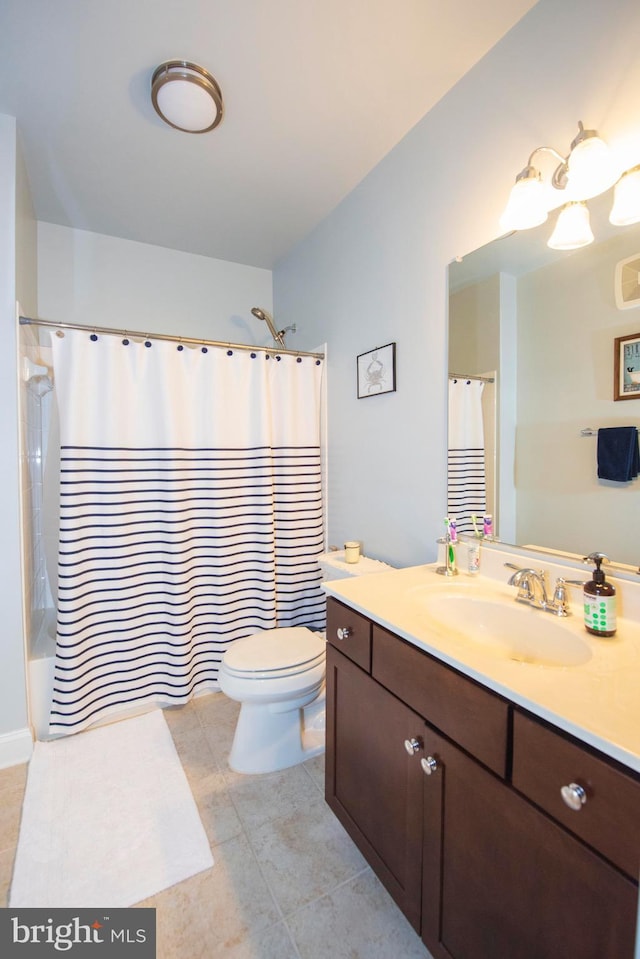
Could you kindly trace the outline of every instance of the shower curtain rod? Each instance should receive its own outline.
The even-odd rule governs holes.
[[[322,359],[326,358],[323,352],[298,351],[276,347],[256,346],[245,344],[155,333],[139,332],[133,330],[117,329],[43,320],[20,316],[19,321],[20,325],[34,325],[47,328],[77,330],[108,335],[127,336],[169,341],[177,343],[229,348],[278,354],[284,354]]]
[[[485,376],[479,375],[467,374],[449,373],[449,379],[456,379],[477,380],[483,382],[490,383],[494,383],[495,381],[494,377]]]

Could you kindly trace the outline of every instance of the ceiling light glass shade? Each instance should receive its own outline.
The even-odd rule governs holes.
[[[612,224],[619,226],[630,225],[640,221],[640,164],[624,173],[615,186],[614,200],[609,219]]]
[[[562,207],[558,216],[555,228],[547,244],[550,248],[558,250],[571,250],[580,248],[593,242],[594,236],[591,229],[589,213],[586,203],[580,202],[571,202]]]
[[[152,102],[157,113],[165,122],[176,129],[191,133],[203,133],[213,129],[221,122],[223,115],[223,104],[221,91],[214,77],[199,65],[186,61],[174,60],[161,64],[155,71],[152,78],[151,89]]]
[[[594,131],[582,131],[573,142],[571,152],[567,160],[567,195],[573,200],[585,200],[598,195],[611,187],[620,175],[608,146]]]
[[[545,222],[548,215],[546,193],[539,173],[532,167],[527,167],[517,178],[509,197],[508,203],[500,219],[500,227],[503,232],[507,232],[530,229]]]

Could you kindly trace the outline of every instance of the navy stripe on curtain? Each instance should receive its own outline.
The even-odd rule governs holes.
[[[479,519],[482,526],[482,517],[486,510],[485,449],[449,449],[448,454],[448,516],[456,521],[457,532],[473,534],[474,530],[471,516],[475,514]]]
[[[106,713],[135,702],[184,703],[196,691],[216,685],[219,662],[230,642],[261,628],[304,625],[316,630],[324,627],[325,605],[316,558],[324,546],[320,448],[312,446],[229,448],[127,448],[62,446],[61,452],[61,497],[58,634],[55,681],[50,728],[55,733],[84,727]]]

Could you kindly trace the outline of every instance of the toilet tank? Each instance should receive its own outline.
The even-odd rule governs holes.
[[[362,556],[357,563],[346,563],[344,557],[344,550],[334,550],[327,553],[321,554],[316,558],[322,573],[322,581],[335,580],[355,576],[388,571],[393,567],[381,561]]]

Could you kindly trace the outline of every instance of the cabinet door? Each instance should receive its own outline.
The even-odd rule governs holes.
[[[426,730],[425,749],[439,761],[439,769],[425,783],[423,940],[437,959],[552,959],[574,955],[584,959],[633,959],[638,887],[509,787],[441,737]],[[433,900],[441,889],[439,911]],[[440,848],[436,838],[440,829]]]
[[[416,930],[420,931],[422,844],[422,772],[420,766],[423,720],[372,679],[350,660],[329,645],[327,649],[327,702],[326,801]],[[417,749],[410,755],[404,745],[416,739]]]

